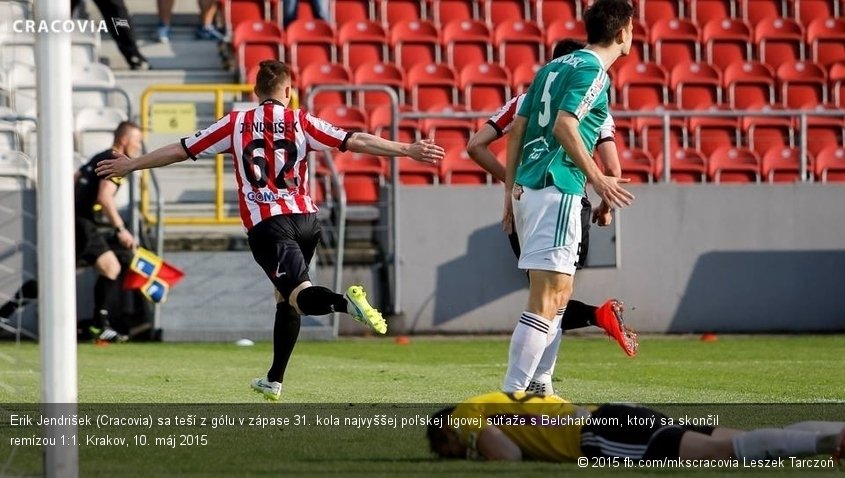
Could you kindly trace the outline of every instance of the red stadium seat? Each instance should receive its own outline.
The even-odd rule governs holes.
[[[369,127],[373,134],[387,139],[391,139],[391,127],[393,119],[392,110],[389,105],[381,105],[373,109],[369,115]],[[411,107],[407,105],[401,105],[399,109],[400,115],[396,140],[398,141],[412,143],[421,140],[419,124],[418,120],[402,117],[401,113],[413,111]]]
[[[648,152],[637,149],[630,149],[618,147],[619,160],[622,171],[622,178],[630,178],[632,183],[653,183],[654,160]]]
[[[521,94],[527,92],[536,74],[543,65],[537,64],[524,64],[519,66],[512,71],[512,90],[515,95]]]
[[[737,118],[727,117],[692,117],[689,121],[689,128],[692,132],[693,136],[693,147],[707,156],[717,149],[724,146],[728,147],[735,146],[740,144],[739,135],[739,126]]]
[[[842,15],[839,6],[840,0],[794,0],[794,8],[795,18],[800,22],[805,25],[816,19],[825,18],[823,19],[838,17]]]
[[[569,39],[586,41],[587,35],[585,26],[583,22],[578,20],[566,20],[564,21],[558,21],[547,25],[545,33],[545,42],[547,51],[552,52],[557,42],[563,39]]]
[[[762,156],[761,165],[762,180],[772,183],[791,183],[800,181],[800,150],[796,148],[784,147],[770,149]],[[808,171],[812,171],[811,163],[808,159]]]
[[[700,26],[704,25],[710,21],[732,18],[737,18],[741,17],[737,0],[689,0],[688,13],[689,18],[696,24]]]
[[[706,61],[713,64],[721,69],[734,62],[751,60],[752,49],[751,44],[751,29],[744,21],[725,18],[720,20],[712,20],[704,25],[701,32],[705,53],[704,57]]]
[[[841,146],[845,145],[845,119],[840,117],[828,116],[809,116],[807,120],[807,139],[806,137],[807,150],[814,156],[824,149],[833,146]]]
[[[270,20],[269,2],[266,0],[226,0],[224,3],[223,13],[227,31],[234,32],[240,24],[247,22],[257,22]]]
[[[649,33],[650,37],[650,42],[653,47],[653,57],[656,62],[668,70],[672,69],[675,65],[687,62],[697,62],[701,59],[698,28],[688,20],[674,18],[661,20],[651,25]]]
[[[740,183],[759,182],[760,178],[760,161],[758,155],[749,149],[745,148],[721,147],[711,153],[708,162],[708,174],[712,182],[719,183],[723,182]]]
[[[664,107],[668,104],[667,77],[665,70],[655,63],[627,64],[614,75],[614,82],[621,87],[622,103],[626,109],[633,109],[637,110]]]
[[[647,117],[633,119],[633,127],[636,134],[640,139],[639,143],[642,145],[642,148],[654,157],[664,151],[665,139],[663,122],[663,118]],[[669,122],[669,145],[671,149],[682,148],[687,144],[686,134],[686,122],[681,118],[672,118]]]
[[[334,23],[338,28],[347,23],[355,23],[361,21],[370,21],[376,19],[375,2],[368,0],[334,0],[329,2],[331,6],[332,16]]]
[[[493,62],[493,51],[490,32],[484,23],[471,20],[461,20],[447,23],[441,29],[442,43],[446,50],[446,59],[448,64],[457,70],[461,70],[464,66],[474,63]]]
[[[682,17],[683,5],[683,0],[639,0],[637,9],[641,21],[648,25],[652,25],[658,22]]]
[[[354,108],[350,108],[344,105],[333,105],[331,106],[324,106],[317,110],[316,116],[342,129],[350,131],[367,131],[367,119],[364,112]]]
[[[355,85],[383,85],[391,87],[396,92],[400,103],[405,103],[404,86],[405,84],[403,72],[392,64],[386,63],[368,63],[360,66],[354,73],[353,79]],[[360,106],[368,111],[379,105],[391,104],[391,100],[388,94],[383,92],[359,92],[358,97]]]
[[[481,0],[431,0],[432,12],[432,17],[435,23],[441,27],[450,22],[465,20],[480,20],[482,8]]]
[[[494,44],[498,51],[499,62],[511,70],[524,63],[543,63],[546,59],[546,54],[544,50],[543,34],[539,27],[533,23],[521,20],[512,20],[499,23],[494,32]]]
[[[379,5],[380,17],[386,29],[399,22],[408,22],[417,20],[421,20],[427,17],[426,0],[381,0]]]
[[[845,108],[845,61],[830,65],[829,73],[830,89],[830,96],[834,107],[839,108]]]
[[[358,21],[343,24],[338,30],[337,42],[340,47],[343,64],[353,71],[365,63],[380,62],[386,61],[388,57],[387,39],[385,31],[380,24],[374,22]]]
[[[671,72],[670,79],[670,88],[674,93],[675,103],[679,109],[706,109],[714,107],[722,102],[721,76],[717,70],[707,63],[686,63],[677,65]]]
[[[845,182],[845,148],[838,146],[831,146],[819,152],[815,159],[815,165],[814,169],[817,180],[824,182]]]
[[[775,97],[775,81],[771,71],[766,65],[756,62],[742,62],[729,65],[723,72],[723,87],[727,92],[727,102],[732,108],[741,109],[752,109],[765,107],[774,103]]]
[[[811,60],[827,67],[828,66],[842,60],[845,56],[845,18],[819,18],[810,22],[806,29],[806,40],[811,49]]]
[[[335,32],[327,22],[320,20],[296,20],[287,26],[286,36],[290,53],[290,62],[297,70],[301,70],[312,64],[336,63],[337,55],[335,44]]]
[[[427,112],[432,113],[442,113],[445,117],[421,120],[420,124],[423,136],[432,139],[438,144],[448,151],[451,150],[465,149],[467,143],[474,129],[474,125],[471,120],[465,119],[452,118],[448,117],[456,112],[466,111],[460,107],[453,107],[450,105],[439,105],[428,109]]]
[[[784,0],[748,0],[739,2],[743,9],[743,19],[752,25],[756,25],[766,18],[788,17],[789,13],[787,7],[787,2]]]
[[[700,151],[690,148],[678,148],[670,150],[670,177],[673,182],[684,183],[701,183],[706,182],[707,172],[707,162],[705,157]],[[657,157],[655,164],[655,178],[659,181],[663,181],[665,163],[662,151]]]
[[[373,204],[378,203],[381,187],[384,183],[386,172],[380,157],[359,153],[343,152],[335,155],[333,159],[345,190],[347,203],[352,204]]]
[[[423,163],[412,159],[408,157],[397,158],[399,169],[399,175],[400,183],[404,185],[434,185],[439,184],[439,179],[440,171],[439,166],[427,163]]]
[[[494,28],[502,23],[520,20],[526,21],[532,18],[527,0],[484,0],[482,18],[486,19],[490,28]]]
[[[278,25],[270,22],[258,21],[254,22],[242,22],[233,33],[233,45],[237,58],[241,81],[245,81],[247,71],[253,66],[267,59],[285,60],[284,51],[285,35]]]
[[[827,101],[827,76],[825,70],[819,65],[809,62],[798,62],[796,63],[783,63],[777,70],[777,76],[780,88],[781,105],[786,108],[797,109],[809,109],[824,105]]]
[[[547,28],[553,23],[562,21],[575,20],[581,17],[581,5],[580,0],[532,0],[534,7],[533,9],[535,13],[533,17],[543,28]]]
[[[443,184],[470,184],[483,185],[492,183],[492,176],[471,159],[464,148],[455,149],[449,150],[444,159],[440,163],[440,170],[441,180]]]
[[[473,111],[495,111],[511,97],[509,72],[499,64],[481,63],[467,65],[461,70],[459,84],[464,96],[466,106]]]
[[[450,67],[444,64],[429,64],[427,65],[416,65],[406,72],[406,88],[411,96],[411,103],[414,108],[422,110],[436,104],[457,104],[458,100],[457,80],[456,75]]]
[[[790,118],[783,117],[763,116],[758,117],[746,116],[740,120],[741,129],[746,139],[748,148],[761,155],[770,149],[774,148],[791,147],[794,143],[794,129],[793,124]]]
[[[323,64],[321,65],[312,65],[302,70],[299,80],[300,92],[306,94],[310,94],[311,89],[319,85],[347,85],[351,84],[351,75],[347,69],[341,65],[335,64]],[[319,108],[326,105],[351,104],[351,94],[344,92],[327,91],[319,93],[313,99],[315,108]]]
[[[394,24],[390,31],[390,43],[393,50],[393,60],[406,70],[417,64],[439,63],[441,59],[439,32],[432,22],[414,20]]]
[[[754,32],[754,41],[758,47],[759,61],[775,69],[783,62],[799,61],[805,58],[804,30],[795,20],[788,18],[766,18],[756,24]]]

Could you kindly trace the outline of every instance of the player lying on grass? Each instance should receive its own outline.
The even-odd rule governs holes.
[[[636,356],[638,345],[636,333],[624,324],[622,302],[612,298],[599,307],[571,299],[559,309],[554,321],[559,323],[560,327],[554,329],[555,335],[544,351],[527,391],[547,395],[555,394],[551,383],[555,364],[564,330],[571,330],[586,327],[591,325],[601,327],[607,334],[615,339],[628,356]],[[499,181],[505,182],[505,167],[498,161],[489,148],[492,143],[502,137],[510,130],[525,97],[524,93],[513,98],[500,108],[470,139],[467,146],[467,152],[474,161]],[[576,268],[581,269],[586,259],[589,243],[590,218],[601,226],[611,225],[612,219],[611,210],[604,201],[594,211],[586,194],[581,199],[581,240]],[[605,171],[616,177],[621,177],[621,168],[614,140],[615,122],[609,114],[600,130],[596,151]],[[561,40],[555,46],[552,59],[558,58],[583,48],[585,44],[576,40]],[[506,230],[514,254],[519,258],[520,254],[519,238],[514,228]]]
[[[595,407],[580,407],[555,396],[543,396],[518,392],[494,392],[470,398],[454,407],[444,409],[436,414],[433,421],[441,423],[429,425],[427,435],[431,450],[440,457],[498,460],[534,460],[558,462],[573,461],[579,458],[617,457],[637,460],[668,459],[701,460],[738,459],[747,464],[752,460],[832,454],[837,462],[845,445],[845,422],[800,422],[781,428],[768,428],[746,431],[721,427],[680,425],[662,413],[642,406],[626,404],[606,404]]]
[[[252,381],[252,388],[270,399],[280,399],[283,376],[300,331],[300,315],[323,315],[335,312],[345,312],[382,335],[388,326],[380,312],[369,305],[362,286],[352,285],[343,296],[325,287],[311,285],[309,265],[321,235],[316,206],[310,195],[308,180],[309,175],[306,157],[310,151],[345,150],[388,156],[408,156],[418,161],[435,162],[444,157],[444,150],[428,139],[411,144],[390,141],[365,133],[344,131],[302,110],[287,108],[291,97],[291,74],[287,65],[274,59],[260,62],[254,89],[261,105],[249,111],[234,111],[194,135],[133,160],[123,155],[100,162],[96,170],[99,175],[108,177],[125,176],[130,171],[163,166],[204,154],[231,153],[241,215],[253,256],[275,287],[277,300],[273,337],[274,347],[273,362],[266,376]]]

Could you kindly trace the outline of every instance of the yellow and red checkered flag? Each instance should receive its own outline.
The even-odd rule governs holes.
[[[163,260],[151,251],[138,247],[130,264],[123,283],[123,288],[128,290],[139,289],[146,298],[153,302],[164,302],[171,287],[180,281],[184,275],[182,271]]]

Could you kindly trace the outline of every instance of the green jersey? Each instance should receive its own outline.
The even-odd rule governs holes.
[[[569,113],[579,120],[579,131],[588,156],[592,155],[601,127],[608,115],[608,90],[610,81],[598,56],[590,50],[579,50],[550,62],[539,71],[532,83],[518,114],[528,119],[523,142],[522,158],[516,173],[516,183],[534,189],[540,189],[553,185],[565,194],[583,195],[586,178],[555,138],[553,132],[554,124],[559,110]]]

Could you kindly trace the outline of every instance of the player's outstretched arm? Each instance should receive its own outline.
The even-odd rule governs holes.
[[[466,150],[470,158],[499,181],[505,182],[505,167],[500,163],[489,149],[489,145],[499,137],[495,129],[488,124],[485,124],[470,137]]]
[[[109,178],[118,177],[122,177],[135,170],[149,169],[168,165],[176,162],[183,161],[188,158],[188,154],[180,143],[173,143],[146,154],[135,159],[131,159],[124,155],[116,152],[113,159],[100,161],[97,166],[95,171],[99,176]]]
[[[430,163],[435,163],[440,160],[445,156],[445,150],[430,139],[426,139],[413,143],[404,143],[387,140],[377,136],[366,133],[355,132],[347,141],[347,149],[350,151],[385,156],[407,156],[418,161]]]
[[[578,130],[578,119],[568,112],[561,110],[558,114],[554,127],[554,135],[556,139],[576,165],[583,171],[587,179],[593,186],[599,196],[612,207],[623,207],[631,204],[634,198],[632,194],[621,187],[620,183],[629,182],[629,179],[605,176],[599,169],[588,153]]]
[[[476,443],[476,447],[479,454],[488,460],[511,461],[522,461],[522,450],[496,426],[491,425],[484,428],[479,434]]]

